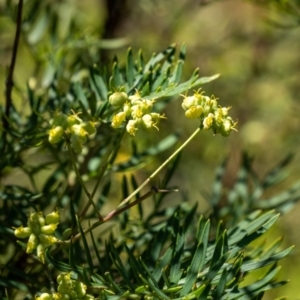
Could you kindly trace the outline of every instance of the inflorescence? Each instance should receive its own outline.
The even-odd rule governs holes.
[[[154,100],[150,100],[142,98],[138,92],[132,96],[128,96],[125,92],[114,92],[109,98],[109,103],[117,109],[117,113],[113,115],[111,126],[114,128],[120,128],[125,121],[126,123],[126,130],[130,135],[135,136],[136,132],[141,128],[147,131],[154,128],[158,130],[157,126],[161,119],[165,119],[165,116],[158,113],[152,112]]]
[[[94,296],[87,294],[86,291],[87,287],[81,282],[71,279],[71,274],[69,273],[63,273],[57,276],[58,287],[57,290],[58,292],[50,294],[48,293],[42,293],[40,296],[36,297],[36,300],[70,300],[68,299],[77,300],[93,300]]]
[[[45,263],[45,249],[50,246],[57,242],[57,238],[53,236],[59,222],[59,215],[58,210],[49,214],[45,218],[42,212],[37,212],[31,213],[27,223],[28,227],[21,226],[15,229],[14,233],[17,238],[25,238],[29,237],[26,250],[27,253],[32,253],[36,248],[37,252],[38,259],[43,263]]]
[[[209,97],[205,96],[197,91],[191,96],[183,96],[184,98],[182,103],[182,107],[185,111],[185,116],[190,119],[200,119],[200,128],[207,130],[212,129],[213,133],[215,134],[219,133],[223,136],[228,136],[232,130],[237,130],[236,128],[237,122],[234,122],[228,114],[230,107],[221,107],[218,103],[218,99],[213,96]]]
[[[81,153],[83,145],[87,140],[87,136],[93,135],[96,131],[97,122],[90,121],[84,122],[78,115],[74,113],[70,115],[66,115],[62,113],[58,113],[50,122],[52,126],[49,132],[49,143],[54,144],[60,142],[64,138],[69,141],[72,148],[76,153]]]

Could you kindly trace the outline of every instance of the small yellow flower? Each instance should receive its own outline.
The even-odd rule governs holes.
[[[204,118],[203,123],[203,128],[207,130],[211,128],[214,120],[214,115],[211,113],[210,112],[206,118]]]
[[[111,127],[112,126],[113,128],[117,128],[121,127],[122,123],[125,121],[126,117],[126,113],[124,112],[120,112],[113,116]]]
[[[136,126],[136,122],[137,124],[136,120],[129,120],[126,127],[127,132],[131,135],[135,136],[135,134],[138,129]]]

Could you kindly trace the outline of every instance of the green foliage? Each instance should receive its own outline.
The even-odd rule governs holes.
[[[219,76],[200,77],[197,69],[188,80],[181,79],[186,53],[185,44],[177,51],[176,45],[171,45],[166,50],[154,55],[147,61],[140,50],[136,57],[129,47],[124,65],[115,58],[111,67],[83,62],[68,66],[69,78],[63,86],[60,78],[66,75],[58,69],[48,79],[48,85],[39,90],[32,82],[27,83],[28,110],[25,114],[13,101],[3,113],[0,167],[3,183],[0,190],[1,203],[0,220],[2,265],[0,283],[3,288],[0,292],[1,299],[35,299],[101,299],[262,299],[265,292],[285,284],[287,280],[278,280],[279,261],[288,255],[293,247],[281,250],[281,238],[266,246],[258,241],[276,222],[280,212],[285,212],[299,200],[299,183],[294,184],[289,190],[280,192],[268,199],[264,198],[264,192],[285,178],[284,168],[290,160],[290,155],[260,181],[251,167],[251,159],[245,154],[234,185],[227,191],[222,182],[226,161],[220,166],[208,201],[211,205],[211,216],[200,214],[197,205],[191,206],[184,198],[180,204],[172,204],[169,200],[178,189],[170,185],[181,158],[178,154],[203,127],[203,117],[197,116],[199,124],[195,132],[175,151],[174,146],[179,143],[179,134],[171,133],[154,145],[147,146],[148,132],[139,133],[134,140],[124,134],[127,125],[115,129],[111,127],[116,108],[109,102],[125,104],[127,98],[139,94],[144,100],[155,100],[154,109],[156,113],[168,112],[168,105],[176,105],[179,96],[213,80]],[[47,15],[39,2],[33,2],[38,4],[37,14],[28,14],[27,20],[37,22],[29,32],[28,40],[33,44],[42,38],[42,31],[49,27],[53,38],[58,36],[53,10]],[[152,159],[166,150],[174,152],[143,184],[139,183],[141,171]],[[160,185],[149,188],[151,181],[168,164]],[[214,107],[222,117],[222,107],[218,105],[216,98],[207,97],[207,101],[214,101]],[[74,147],[73,136],[80,136],[80,146]],[[209,110],[210,118],[219,126],[214,112]],[[117,93],[123,93],[124,99],[110,99]],[[22,173],[21,180],[8,178],[18,175],[18,171]],[[74,62],[80,57],[80,53],[73,53]],[[142,188],[147,186],[149,191],[141,195]],[[260,270],[261,277],[253,275]],[[128,140],[133,146],[128,150]]]

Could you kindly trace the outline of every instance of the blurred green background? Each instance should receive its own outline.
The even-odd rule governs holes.
[[[115,54],[123,62],[128,46],[132,47],[135,54],[142,48],[147,59],[154,52],[161,51],[172,43],[187,44],[187,57],[183,75],[187,79],[198,66],[202,77],[220,73],[222,77],[202,87],[208,95],[213,94],[219,98],[221,105],[232,106],[231,114],[239,120],[238,133],[234,133],[228,138],[213,135],[209,132],[202,133],[184,151],[179,169],[173,181],[191,201],[200,203],[200,210],[206,213],[208,206],[203,195],[209,192],[216,168],[225,157],[229,157],[228,171],[225,181],[229,188],[233,182],[243,151],[247,151],[254,159],[254,169],[262,176],[288,153],[294,153],[295,157],[290,167],[291,177],[279,187],[283,188],[299,178],[300,158],[298,154],[300,139],[299,131],[300,93],[300,25],[300,6],[295,0],[291,11],[282,1],[252,1],[232,0],[228,1],[162,0],[117,1],[107,0],[72,0],[54,1],[24,1],[23,31],[15,71],[16,88],[13,95],[17,108],[27,112],[26,85],[28,80],[41,94],[53,77],[55,68],[59,68],[62,90],[73,75],[68,72],[70,67],[85,66],[110,61]],[[272,299],[285,295],[293,299],[300,299],[300,290],[298,280],[300,273],[300,204],[282,218],[270,235],[284,235],[286,245],[296,244],[296,248],[290,257],[284,260],[281,278],[291,278],[290,284],[267,294],[264,299]],[[6,73],[10,60],[15,28],[14,20],[18,1],[0,1],[0,81],[5,82]],[[167,107],[165,112],[169,119],[160,125],[161,136],[176,130],[181,133],[180,141],[184,141],[194,130],[198,124],[185,118],[180,104],[182,97]],[[4,103],[4,83],[0,87],[0,104]],[[14,173],[6,178],[6,182],[13,181],[21,175]],[[154,162],[157,166],[167,155]],[[148,171],[153,170],[155,165],[149,165]],[[75,76],[85,76],[82,71]],[[57,32],[54,40],[52,31]],[[180,195],[173,201],[180,201]]]

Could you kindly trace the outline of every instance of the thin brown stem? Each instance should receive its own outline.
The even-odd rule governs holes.
[[[120,208],[118,208],[112,211],[106,216],[101,220],[97,221],[86,229],[82,231],[84,232],[84,234],[88,233],[102,224],[111,220],[111,219],[125,211],[134,206],[153,195],[157,193],[160,193],[173,192],[178,190],[165,190],[159,189],[155,187],[152,187],[151,190],[139,198],[130,203],[127,204]],[[81,237],[81,233],[78,233],[71,239],[73,243]]]
[[[17,10],[16,31],[15,36],[12,53],[11,61],[10,65],[8,69],[8,74],[5,85],[6,85],[5,98],[6,103],[5,104],[5,111],[3,117],[3,126],[4,130],[3,135],[3,141],[4,145],[5,143],[6,132],[9,127],[9,117],[10,111],[12,104],[12,90],[14,85],[13,76],[16,60],[19,42],[21,31],[22,20],[23,0],[19,0],[18,8]]]

